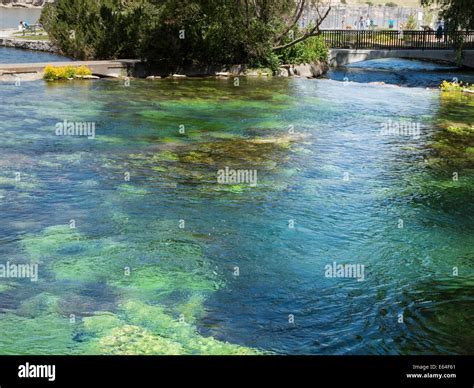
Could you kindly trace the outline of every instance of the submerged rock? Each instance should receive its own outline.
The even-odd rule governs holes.
[[[90,340],[88,344],[88,352],[103,354],[153,354],[162,355],[167,354],[171,355],[188,354],[218,354],[222,355],[239,354],[258,354],[257,350],[227,343],[217,340],[212,337],[203,337],[197,331],[195,326],[183,316],[175,318],[171,316],[160,306],[153,306],[135,301],[127,301],[122,306],[122,311],[118,316],[102,315],[84,319],[84,329]]]

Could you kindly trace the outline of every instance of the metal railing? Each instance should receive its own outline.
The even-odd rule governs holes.
[[[383,49],[387,50],[396,49],[420,49],[433,50],[454,49],[460,47],[463,49],[474,49],[474,31],[462,32],[458,32],[454,35],[440,34],[435,31],[393,30],[321,30],[321,35],[325,41],[329,48],[352,49]]]

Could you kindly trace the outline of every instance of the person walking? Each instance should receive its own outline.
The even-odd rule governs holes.
[[[443,36],[443,25],[441,21],[442,20],[438,20],[436,31],[436,39],[438,43],[440,42]]]
[[[449,32],[449,25],[447,21],[445,21],[444,24],[443,30],[444,38],[444,42],[446,43],[448,42]]]

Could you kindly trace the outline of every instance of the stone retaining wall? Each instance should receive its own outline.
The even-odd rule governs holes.
[[[203,66],[191,66],[168,68],[150,69],[144,64],[138,64],[134,70],[133,75],[140,78],[149,77],[165,77],[171,74],[181,75],[190,77],[220,76],[244,76],[257,77],[262,76],[264,77],[273,75],[270,69],[252,69],[245,65],[217,66],[219,65]],[[316,61],[310,64],[288,65],[282,65],[274,76],[287,77],[293,76],[307,78],[316,78],[325,74],[329,69],[328,63],[320,61]]]
[[[54,0],[0,0],[0,6],[22,7],[28,8],[33,7],[41,7],[48,3],[54,2]]]
[[[0,38],[0,46],[21,49],[25,49],[53,53],[57,53],[58,49],[49,41],[33,40],[20,39],[4,38]]]

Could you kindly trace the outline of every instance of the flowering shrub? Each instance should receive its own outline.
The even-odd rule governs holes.
[[[47,65],[44,70],[43,78],[49,81],[60,80],[64,80],[77,78],[81,78],[88,75],[92,75],[92,71],[88,67],[84,66],[75,67],[71,65],[63,66],[57,66]]]

